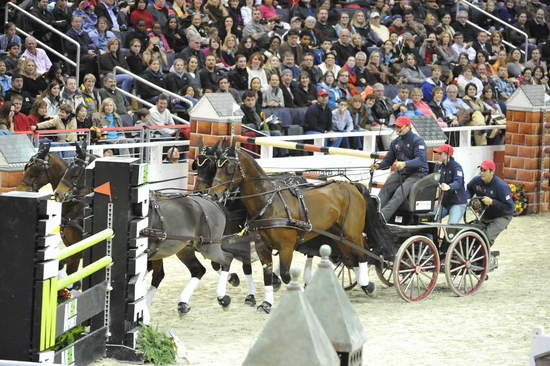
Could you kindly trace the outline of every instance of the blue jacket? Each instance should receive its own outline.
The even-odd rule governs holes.
[[[2,75],[4,76],[0,76],[0,83],[2,91],[0,94],[1,96],[5,96],[7,91],[11,89],[11,87],[12,77],[8,75]]]
[[[483,182],[480,176],[476,176],[468,183],[467,187],[468,193],[470,198],[475,197],[482,197],[486,196],[493,199],[493,204],[487,207],[483,218],[492,219],[507,216],[513,216],[514,210],[514,204],[509,186],[498,176],[494,176],[490,183],[487,184]]]
[[[433,100],[433,90],[435,86],[439,86],[443,88],[445,92],[445,84],[441,81],[440,80],[437,84],[431,79],[433,78],[428,78],[422,83],[421,88],[423,95],[423,100],[427,103]]]
[[[315,131],[321,133],[329,132],[332,128],[332,113],[328,105],[323,108],[321,107],[320,103],[315,103],[308,107],[306,111],[304,120],[305,122],[304,131]]]
[[[406,167],[402,170],[403,174],[408,175],[419,173],[425,175],[428,171],[428,167],[426,153],[426,145],[423,139],[411,131],[409,131],[406,135],[397,137],[396,139],[391,142],[389,150],[384,159],[380,164],[380,169],[387,169],[396,161],[402,161],[406,162]]]
[[[449,160],[447,164],[441,164],[440,169],[440,178],[439,182],[448,184],[450,186],[450,190],[444,192],[443,200],[442,203],[444,207],[450,207],[457,204],[465,204],[467,201],[467,196],[464,183],[464,174],[461,165],[455,160]]]

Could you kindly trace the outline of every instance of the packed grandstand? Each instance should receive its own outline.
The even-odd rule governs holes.
[[[431,115],[439,126],[474,126],[504,123],[506,112],[506,101],[519,85],[543,85],[549,93],[547,61],[550,57],[548,10],[549,1],[379,0],[322,1],[222,0],[138,0],[131,2],[116,0],[53,1],[43,0],[10,0],[3,10],[6,21],[0,40],[0,134],[29,133],[38,130],[93,129],[93,139],[108,142],[124,142],[131,136],[123,130],[100,130],[104,128],[175,125],[177,121],[188,120],[188,112],[205,93],[231,93],[244,112],[243,122],[249,135],[274,134],[304,134],[389,129],[398,116]],[[475,131],[472,142],[476,145],[502,144],[504,129]],[[318,115],[318,96],[327,92],[332,119],[306,117]],[[360,138],[347,137],[330,139],[332,146],[362,148]],[[61,144],[73,142],[79,137],[77,132],[58,133],[49,139]],[[157,134],[167,137],[186,138],[185,129],[156,129]],[[293,125],[297,128],[282,128],[266,117],[274,114],[285,125]],[[449,132],[449,142],[456,146],[453,135]]]

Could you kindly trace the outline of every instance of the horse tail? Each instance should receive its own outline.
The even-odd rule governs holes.
[[[394,237],[379,213],[378,212],[378,203],[376,199],[371,196],[370,192],[366,186],[360,183],[354,183],[355,187],[359,190],[366,202],[366,209],[364,230],[367,235],[367,248],[373,249],[375,253],[383,255],[387,259],[391,259],[395,256]]]

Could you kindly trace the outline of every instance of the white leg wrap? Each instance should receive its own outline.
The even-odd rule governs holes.
[[[365,262],[363,263],[359,263],[359,273],[358,282],[360,286],[365,286],[369,284],[368,264]]]
[[[248,294],[250,294],[255,295],[256,291],[255,286],[252,275],[245,275],[246,280],[247,282],[248,290]]]
[[[274,304],[273,286],[265,286],[264,289],[265,293],[264,298],[264,300],[272,305]]]
[[[312,278],[312,268],[313,258],[308,257],[306,260],[305,266],[304,269],[304,283],[308,285]]]
[[[192,295],[194,291],[198,285],[200,280],[196,277],[192,277],[181,293],[179,298],[180,302],[189,303]]]
[[[280,268],[279,263],[280,262],[276,261],[273,264],[273,268],[272,272],[278,276],[280,277]]]
[[[151,319],[150,310],[148,306],[145,306],[144,309],[143,313],[143,317],[142,320],[144,325],[150,325],[151,323]]]
[[[151,286],[147,291],[145,298],[147,307],[150,307],[152,303],[154,295],[155,295],[157,288],[156,288],[153,286]]]
[[[225,271],[221,271],[220,274],[217,287],[216,292],[217,297],[222,297],[226,295],[226,291],[227,283],[229,272]]]

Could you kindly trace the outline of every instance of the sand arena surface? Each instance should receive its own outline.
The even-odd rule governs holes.
[[[458,298],[447,288],[444,273],[440,274],[437,287],[429,298],[420,303],[405,303],[392,288],[384,288],[372,269],[371,274],[378,286],[378,298],[367,298],[359,289],[352,290],[349,296],[368,333],[368,339],[364,348],[364,365],[374,366],[437,365],[453,366],[458,365],[510,366],[527,365],[533,328],[538,325],[544,326],[550,333],[550,215],[515,217],[507,230],[498,238],[494,248],[500,251],[499,267],[475,296]],[[192,366],[235,366],[241,364],[268,317],[243,304],[246,293],[246,284],[238,261],[233,264],[232,271],[239,274],[242,283],[239,288],[227,287],[233,302],[228,311],[223,311],[217,303],[215,293],[217,274],[209,268],[191,300],[192,311],[180,320],[176,310],[179,293],[190,276],[188,270],[174,257],[165,261],[166,276],[157,293],[152,306],[153,325],[158,325],[161,330],[172,328],[185,344]],[[257,261],[253,266],[258,301],[263,299],[261,267]],[[110,360],[102,360],[93,365],[106,366],[123,364]],[[303,267],[304,257],[297,253],[293,264]],[[276,303],[284,292],[283,287],[276,295]]]

